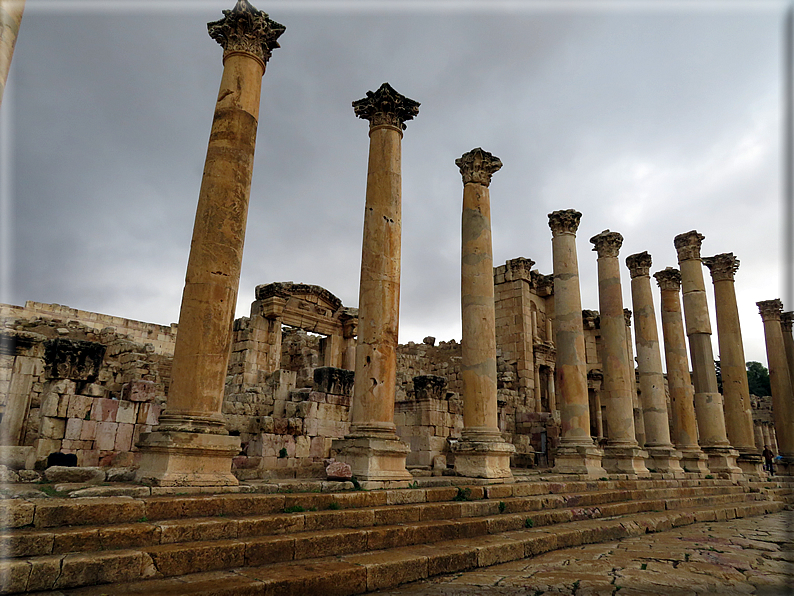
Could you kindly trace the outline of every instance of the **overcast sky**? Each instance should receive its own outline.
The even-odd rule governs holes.
[[[357,306],[368,145],[368,123],[355,117],[350,103],[388,81],[397,91],[421,103],[418,118],[407,123],[403,144],[403,235],[400,342],[460,338],[460,216],[463,184],[454,159],[479,145],[505,164],[490,183],[495,266],[520,255],[534,260],[540,273],[551,273],[551,235],[546,214],[571,207],[584,213],[577,238],[583,308],[598,310],[596,257],[588,238],[606,229],[621,232],[624,305],[631,308],[626,256],[646,249],[653,257],[652,273],[677,263],[673,236],[694,229],[705,235],[703,256],[732,251],[741,261],[736,286],[747,360],[766,362],[762,325],[755,301],[782,297],[782,123],[784,2],[434,2],[253,1],[286,27],[263,78],[261,111],[237,317],[248,315],[256,285],[278,280],[323,285],[349,306]],[[12,218],[4,226],[5,259],[12,265],[1,301],[19,304],[33,300],[164,324],[177,321],[202,169],[222,67],[222,48],[207,35],[206,22],[219,19],[235,0],[109,1],[28,0],[2,106],[6,199]],[[713,317],[712,280],[704,267]]]

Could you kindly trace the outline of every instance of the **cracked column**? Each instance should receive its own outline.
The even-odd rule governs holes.
[[[779,453],[783,458],[782,464],[789,467],[790,472],[794,467],[794,400],[781,324],[782,302],[778,299],[757,302],[763,322],[772,397],[772,408],[775,436],[778,443]],[[770,431],[770,447],[772,447],[772,435]],[[780,474],[785,473],[781,469]]]
[[[602,341],[603,394],[602,401],[605,407],[608,426],[608,437],[604,453],[603,466],[608,472],[646,476],[650,475],[643,461],[649,455],[640,448],[636,440],[631,382],[628,376],[629,367],[626,340],[626,322],[623,309],[618,255],[623,239],[621,234],[606,230],[590,239],[597,253],[600,324]]]
[[[755,446],[752,412],[744,350],[734,283],[734,276],[739,267],[740,261],[731,253],[724,253],[711,257],[706,257],[701,260],[710,270],[714,288],[720,362],[723,390],[725,420],[727,437],[732,446],[739,452],[738,464],[745,474],[763,475],[762,460]]]
[[[670,398],[673,427],[672,439],[676,448],[682,455],[681,464],[686,472],[708,474],[707,457],[698,444],[698,435],[696,417],[694,406],[694,390],[691,380],[680,298],[681,274],[677,269],[669,267],[653,274],[661,291],[661,313],[668,387]]]
[[[376,91],[368,91],[366,97],[352,103],[356,116],[369,121],[370,142],[363,235],[359,301],[358,335],[356,352],[354,393],[352,399],[350,432],[345,439],[334,441],[333,448],[342,460],[351,465],[353,475],[362,481],[404,481],[413,478],[404,465],[410,447],[398,438],[393,420],[396,378],[396,353],[398,338],[401,249],[401,142],[406,121],[413,119],[418,113],[419,103],[396,92],[387,82]]]
[[[626,262],[631,278],[631,290],[641,398],[645,432],[645,448],[650,458],[647,464],[652,471],[671,474],[677,477],[683,476],[684,471],[680,464],[681,454],[674,449],[671,441],[660,347],[649,272],[652,261],[651,254],[643,252],[627,256]]]
[[[607,474],[601,464],[603,451],[594,445],[590,433],[589,407],[586,359],[576,245],[576,234],[582,214],[574,210],[561,210],[549,214],[549,225],[552,232],[553,276],[554,281],[556,362],[555,367],[556,386],[560,397],[561,433],[560,446],[556,449],[554,472],[582,474],[599,477]]]
[[[695,391],[695,409],[699,433],[699,442],[702,449],[709,457],[709,470],[715,474],[733,475],[742,473],[736,461],[739,454],[728,441],[723,407],[723,397],[718,390],[711,338],[711,329],[700,254],[700,249],[704,236],[693,230],[675,237],[674,244],[678,254],[683,295],[683,305],[687,337],[689,341]]]
[[[493,174],[503,166],[498,158],[478,147],[455,161],[460,170],[464,186],[462,219],[461,289],[462,338],[461,347],[461,371],[464,408],[464,425],[460,440],[455,446],[455,470],[460,476],[487,478],[511,478],[510,457],[516,448],[503,440],[498,425],[495,316],[489,185]]]
[[[170,388],[165,409],[154,432],[142,434],[140,444],[142,456],[138,477],[140,481],[160,485],[234,485],[238,481],[231,473],[231,460],[240,450],[240,438],[227,435],[222,408],[243,249],[255,147],[262,77],[273,49],[280,47],[276,40],[286,29],[244,0],[239,0],[233,9],[223,11],[224,18],[208,24],[209,35],[223,47],[223,71],[210,136],[199,197],[181,306]]]

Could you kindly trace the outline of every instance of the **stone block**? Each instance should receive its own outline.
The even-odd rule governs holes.
[[[66,418],[68,409],[69,397],[61,395],[55,392],[46,393],[42,400],[41,413],[42,416]]]
[[[342,555],[352,553],[360,552],[367,549],[367,533],[356,530],[342,529],[313,534],[308,536],[297,536],[295,540],[295,559],[303,559]]]
[[[105,472],[101,468],[87,467],[51,466],[43,473],[48,482],[57,483],[90,483],[103,482],[106,477]]]
[[[64,440],[75,440],[79,441],[81,438],[82,422],[84,421],[80,418],[68,418],[66,422],[64,434]]]
[[[3,521],[3,526],[7,528],[16,528],[29,525],[33,523],[35,508],[34,504],[20,499],[8,499],[4,500],[0,500],[0,517]]]
[[[67,413],[67,418],[75,418],[84,419],[91,409],[93,398],[82,395],[73,395],[69,397]]]
[[[115,448],[116,435],[119,425],[115,422],[98,422],[96,428],[95,448],[102,451],[111,451]]]
[[[91,410],[90,418],[102,422],[115,422],[120,401],[104,398],[98,398],[93,400],[93,404]]]
[[[119,423],[114,444],[114,450],[119,451],[129,451],[132,445],[132,439],[134,431],[134,424],[123,423]]]
[[[91,441],[95,440],[96,436],[96,430],[97,422],[92,420],[82,420],[80,427],[80,435],[79,439],[85,441]]]
[[[132,424],[136,423],[138,405],[134,402],[126,401],[118,401],[115,421],[119,423]]]
[[[14,470],[33,469],[35,462],[35,449],[31,446],[0,446],[0,461],[7,467]]]
[[[65,431],[66,420],[61,418],[42,417],[41,421],[40,432],[41,437],[49,439],[63,439]]]
[[[152,402],[155,398],[157,391],[157,386],[153,381],[143,380],[133,380],[124,384],[122,388],[121,399],[134,402]]]

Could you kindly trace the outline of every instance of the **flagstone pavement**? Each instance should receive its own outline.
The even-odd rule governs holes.
[[[431,596],[534,596],[549,595],[600,596],[714,596],[731,595],[794,596],[794,511],[785,511],[758,517],[696,524],[668,531],[606,543],[594,544],[554,551],[536,557],[467,572],[446,575],[375,593],[384,596]]]

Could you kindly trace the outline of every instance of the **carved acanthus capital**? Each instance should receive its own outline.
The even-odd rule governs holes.
[[[381,126],[393,126],[403,131],[406,127],[404,122],[412,119],[418,114],[420,103],[406,97],[398,93],[387,83],[383,83],[377,91],[368,91],[365,98],[352,102],[355,115],[370,122],[370,128]]]
[[[714,282],[721,281],[733,281],[735,272],[739,269],[740,261],[731,253],[723,253],[710,257],[704,257],[701,259],[703,264],[709,268],[712,278]]]
[[[552,231],[553,236],[564,234],[568,234],[575,235],[579,225],[582,214],[575,209],[562,210],[555,211],[548,215],[549,221],[549,226]]]
[[[488,187],[490,183],[492,174],[499,170],[503,164],[499,158],[486,151],[481,148],[475,148],[455,160],[455,164],[459,167],[462,177],[464,185],[468,183],[476,183]]]
[[[625,323],[627,327],[631,326],[632,310],[628,309],[629,308],[624,308],[623,311]]]
[[[630,277],[632,278],[644,276],[649,276],[649,270],[652,264],[652,256],[646,251],[634,254],[627,257],[625,262],[630,272]]]
[[[674,239],[674,245],[677,251],[679,263],[685,260],[694,259],[700,259],[700,249],[705,236],[694,230],[689,232],[677,235]]]
[[[794,312],[790,311],[781,313],[781,327],[784,332],[791,334],[794,326]]]
[[[782,301],[779,299],[760,301],[756,303],[759,309],[759,312],[764,322],[769,321],[780,321],[783,307]]]
[[[589,241],[594,244],[593,250],[597,252],[599,258],[610,257],[618,257],[620,246],[622,246],[623,238],[621,234],[617,232],[613,232],[606,230],[601,233],[594,236]]]
[[[251,54],[266,64],[271,56],[273,49],[281,47],[276,40],[286,31],[286,27],[270,19],[266,13],[255,8],[246,0],[238,0],[234,8],[230,10],[223,10],[224,18],[207,24],[209,35],[224,48],[224,55],[233,52],[242,52]]]
[[[656,280],[660,290],[672,290],[677,292],[680,291],[681,285],[681,275],[679,270],[668,266],[667,268],[654,274]]]

